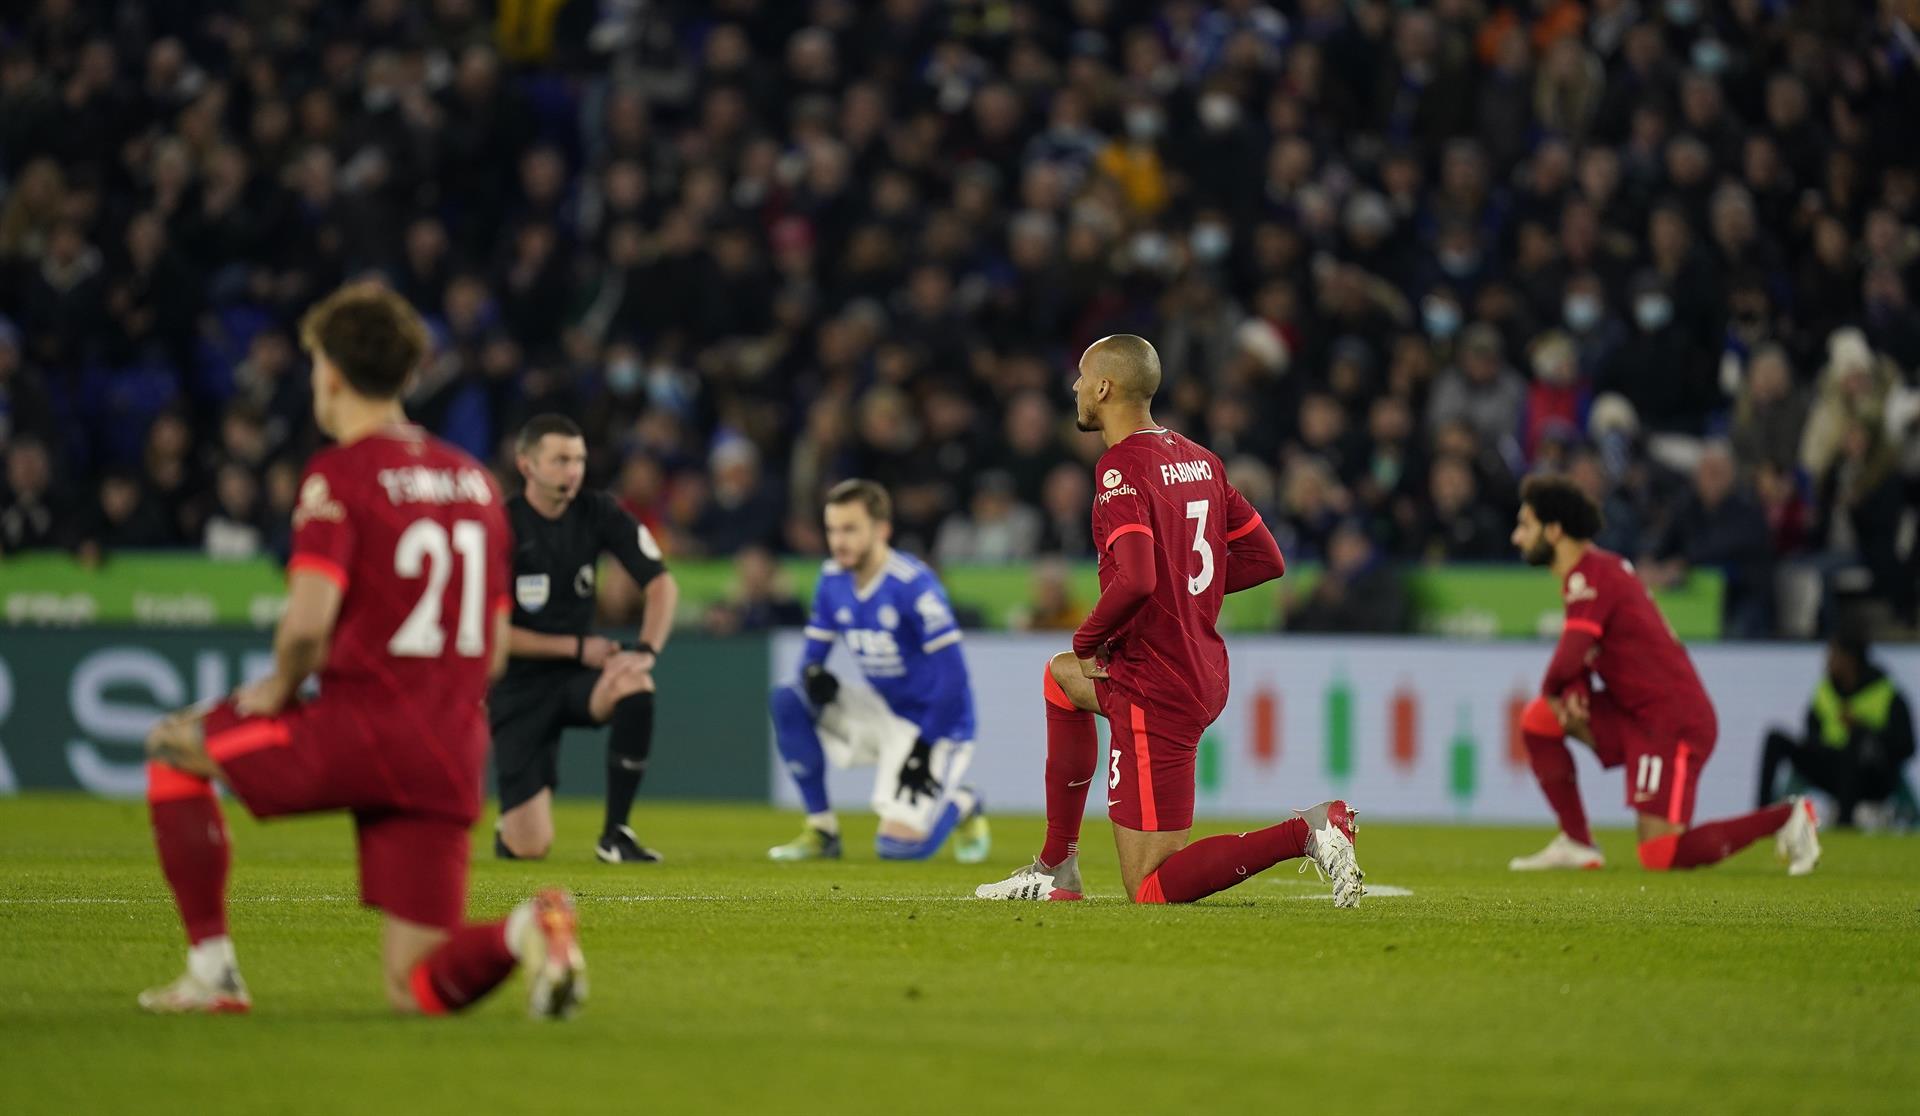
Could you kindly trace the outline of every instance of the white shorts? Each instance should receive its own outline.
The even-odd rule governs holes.
[[[917,725],[895,714],[872,689],[842,685],[835,700],[823,707],[816,726],[828,762],[839,768],[873,765],[876,769],[871,806],[883,821],[895,821],[924,833],[930,830],[943,805],[969,767],[974,744],[941,739],[932,744],[932,774],[942,787],[941,796],[917,799],[917,805],[909,805],[908,796],[898,796],[900,770],[920,735]]]

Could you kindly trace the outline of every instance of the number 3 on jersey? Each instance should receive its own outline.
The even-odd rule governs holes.
[[[1200,557],[1200,573],[1188,578],[1188,590],[1191,595],[1197,596],[1205,592],[1215,577],[1215,561],[1213,551],[1205,535],[1210,509],[1209,501],[1195,500],[1186,503],[1186,518],[1195,521],[1193,549]]]
[[[463,566],[455,647],[460,656],[477,657],[485,652],[485,634],[482,626],[483,600],[486,581],[485,528],[478,521],[462,520],[454,522],[450,542],[447,529],[435,520],[421,519],[411,524],[399,537],[394,557],[395,573],[409,579],[427,576],[425,591],[387,645],[389,653],[398,657],[438,658],[444,648],[445,636],[441,621],[442,599],[451,572],[453,551],[458,550]]]

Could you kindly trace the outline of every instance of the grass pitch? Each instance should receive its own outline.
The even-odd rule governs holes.
[[[1638,871],[1625,833],[1600,835],[1616,866],[1600,873],[1516,877],[1504,860],[1541,844],[1548,831],[1364,825],[1357,848],[1370,883],[1410,890],[1335,912],[1315,876],[1287,865],[1193,907],[1132,908],[1120,900],[1106,825],[1089,822],[1084,863],[1095,902],[1052,905],[957,901],[1030,856],[1041,830],[1034,818],[996,821],[996,857],[986,866],[877,864],[869,824],[851,818],[846,862],[776,866],[763,850],[791,836],[797,821],[763,808],[641,805],[641,834],[671,858],[661,866],[608,867],[589,859],[597,807],[563,806],[559,855],[544,865],[495,863],[477,839],[472,911],[492,917],[541,882],[563,882],[579,896],[593,997],[581,1018],[559,1025],[527,1021],[518,980],[472,1014],[444,1021],[389,1018],[377,987],[377,919],[356,906],[348,824],[341,818],[259,825],[228,811],[234,829],[233,930],[257,1006],[251,1018],[152,1019],[136,1012],[134,993],[175,975],[183,959],[179,926],[152,856],[143,807],[54,796],[0,802],[0,1110],[9,1113],[415,1113],[1272,1112],[1336,1105],[1344,1112],[1909,1112],[1920,1087],[1920,839],[1832,837],[1819,873],[1793,881],[1773,864],[1770,841],[1715,869],[1661,876]]]

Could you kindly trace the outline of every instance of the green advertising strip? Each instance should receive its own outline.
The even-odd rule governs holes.
[[[0,616],[11,626],[269,627],[284,607],[283,575],[268,561],[219,562],[192,555],[144,554],[119,556],[97,568],[86,568],[61,555],[29,555],[0,560]],[[1553,580],[1543,571],[1502,565],[1411,568],[1406,576],[1421,631],[1463,637],[1531,637],[1558,629],[1562,612]],[[993,629],[1018,627],[1034,591],[1032,569],[1026,565],[952,567],[941,574],[955,603]],[[1287,597],[1306,595],[1319,575],[1317,567],[1302,564],[1275,584],[1226,598],[1222,626],[1237,633],[1280,629]],[[1670,624],[1683,639],[1718,639],[1723,585],[1718,573],[1697,572],[1682,587],[1654,594]],[[695,623],[710,606],[729,598],[735,577],[728,561],[682,561],[671,567],[682,588],[682,622]],[[783,565],[789,586],[803,601],[809,598],[819,569],[817,561],[790,558]],[[1081,609],[1090,606],[1098,591],[1096,567],[1085,562],[1070,569],[1071,594]]]
[[[221,695],[269,668],[272,654],[265,633],[225,631],[79,630],[31,630],[0,628],[0,794],[23,789],[77,789],[114,797],[134,797],[144,792],[143,736],[160,713]],[[769,672],[767,641],[759,636],[717,640],[692,636],[675,639],[656,668],[658,691],[655,744],[642,796],[767,801],[770,785],[765,694]],[[604,732],[572,731],[564,738],[559,779],[562,794],[600,796],[604,789]]]

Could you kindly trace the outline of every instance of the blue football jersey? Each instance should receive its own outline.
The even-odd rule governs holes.
[[[843,638],[862,674],[895,714],[918,725],[928,741],[973,742],[975,733],[975,710],[961,645],[962,636],[945,593],[933,572],[916,558],[895,551],[878,579],[862,593],[856,589],[854,576],[830,560],[823,565],[807,630],[806,662],[823,662],[836,638]]]

